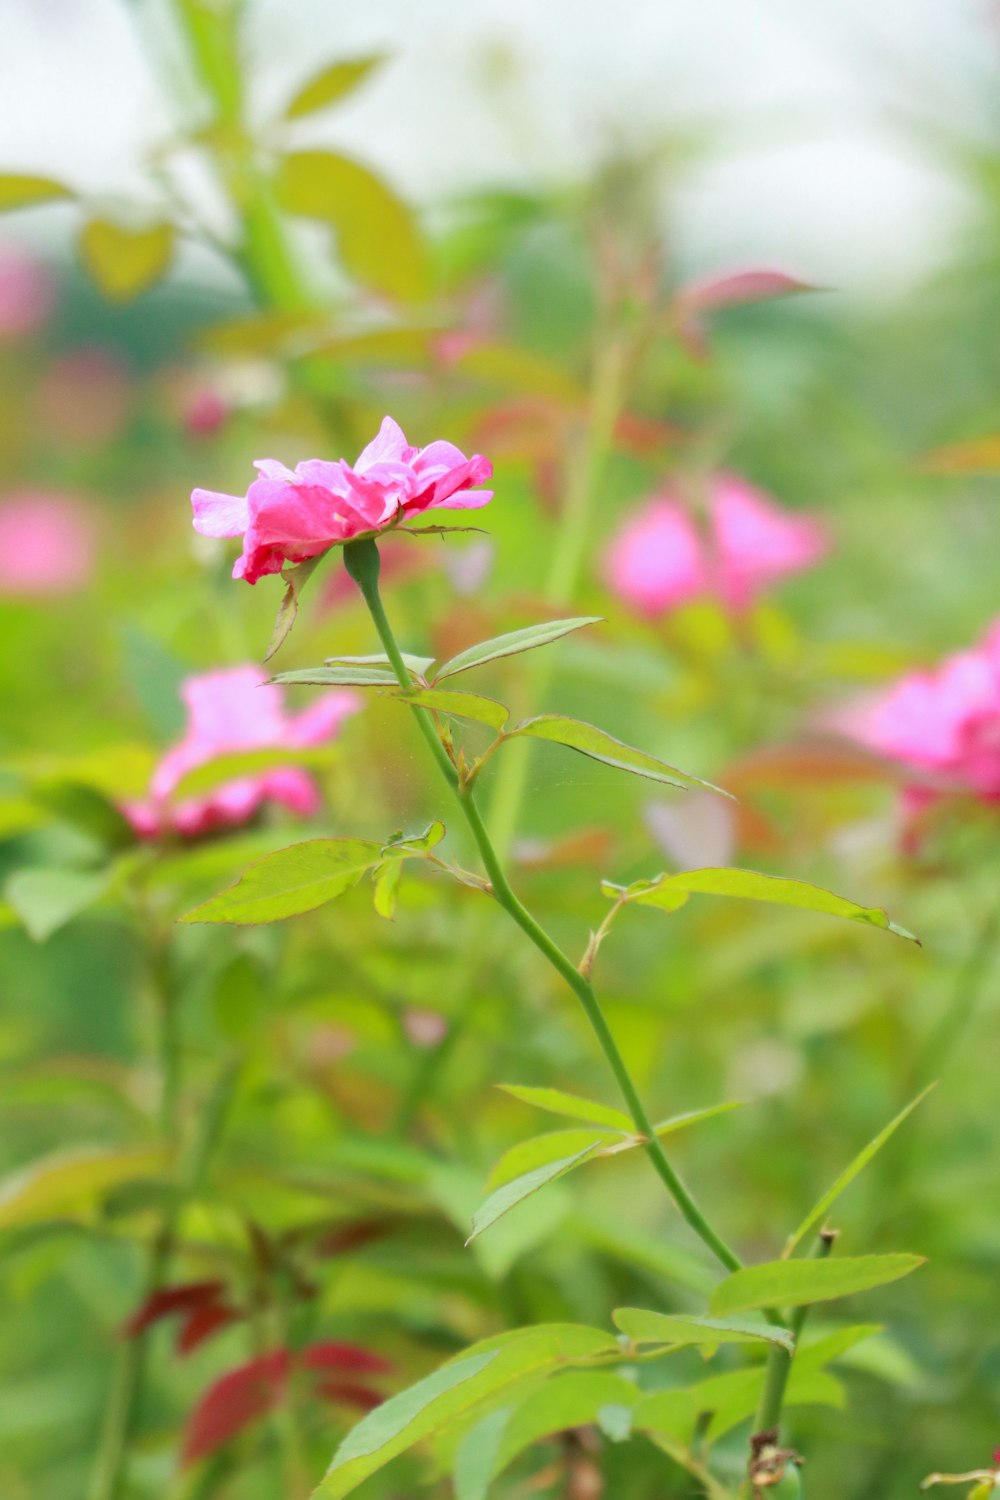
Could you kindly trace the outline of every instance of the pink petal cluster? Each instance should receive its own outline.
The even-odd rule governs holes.
[[[282,571],[283,566],[315,557],[335,545],[394,527],[408,517],[435,508],[459,509],[483,506],[493,493],[474,488],[490,478],[493,466],[479,454],[468,459],[455,445],[439,440],[422,449],[410,446],[398,424],[386,416],[376,437],[363,451],[353,466],[344,461],[306,460],[291,471],[274,459],[255,463],[260,475],[243,498],[197,488],[192,495],[195,530],[208,537],[243,537],[243,553],[234,566],[233,576],[254,584],[261,576]]]
[[[358,707],[355,694],[329,691],[298,715],[286,715],[281,687],[266,683],[266,675],[256,666],[248,665],[187,678],[180,691],[188,713],[185,735],[163,757],[154,771],[147,798],[125,805],[123,810],[139,836],[152,838],[171,832],[190,837],[248,821],[266,801],[278,803],[300,816],[310,816],[319,806],[319,793],[311,776],[300,767],[286,766],[235,778],[205,795],[173,801],[173,793],[185,774],[223,754],[258,749],[299,749],[318,744],[334,736],[344,718]]]
[[[882,695],[840,721],[840,727],[869,748],[923,774],[926,785],[909,798],[913,806],[926,799],[927,785],[967,791],[984,800],[1000,800],[1000,619],[978,646],[945,659],[935,670],[909,673]]]
[[[95,557],[95,540],[91,515],[84,505],[67,495],[47,492],[20,492],[0,501],[0,593],[27,595],[54,595],[72,592],[84,586],[92,573]]]
[[[34,332],[44,324],[52,310],[56,299],[56,286],[52,274],[38,258],[24,247],[10,243],[0,244],[0,338],[16,337]]]
[[[828,543],[822,527],[813,517],[789,514],[744,480],[731,474],[718,474],[711,479],[706,534],[702,534],[684,504],[670,492],[653,498],[621,528],[611,545],[607,565],[607,581],[619,596],[640,613],[655,617],[698,596],[715,594],[732,610],[745,610],[759,593],[787,575],[809,568],[824,556]]]

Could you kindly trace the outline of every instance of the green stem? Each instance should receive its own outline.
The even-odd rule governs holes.
[[[772,1345],[767,1356],[764,1385],[753,1429],[755,1434],[779,1428],[784,1400],[795,1354],[778,1345]],[[796,1350],[810,1307],[805,1305],[797,1308],[788,1322]],[[813,1250],[814,1258],[823,1259],[829,1255],[836,1237],[834,1232],[822,1231]]]
[[[438,767],[450,787],[475,842],[494,897],[577,996],[615,1078],[634,1125],[653,1166],[686,1221],[728,1271],[739,1269],[742,1262],[707,1219],[668,1159],[613,1036],[591,984],[521,902],[510,885],[470,787],[463,785],[425,710],[413,704],[412,713]],[[401,686],[408,688],[412,684],[384,610],[378,588],[379,556],[375,541],[368,539],[344,546],[344,566],[360,588],[385,651]]]
[[[972,1018],[981,997],[984,979],[992,972],[991,958],[1000,934],[1000,902],[987,913],[976,934],[972,946],[959,970],[952,995],[944,1012],[920,1049],[916,1066],[917,1077],[922,1081],[929,1076],[940,1077],[955,1048]]]

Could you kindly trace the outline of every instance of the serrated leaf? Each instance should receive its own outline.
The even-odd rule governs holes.
[[[41,1158],[0,1181],[0,1230],[69,1216],[75,1217],[95,1203],[106,1192],[123,1184],[164,1170],[169,1159],[163,1147],[115,1150],[93,1147],[63,1151]]]
[[[680,770],[642,751],[628,745],[593,725],[561,715],[546,714],[523,721],[508,733],[508,738],[529,737],[559,744],[612,767],[680,788],[696,785],[729,795],[710,783]]]
[[[37,942],[44,941],[72,919],[99,901],[108,890],[111,880],[111,870],[77,870],[39,867],[19,869],[9,877],[4,888],[4,894],[11,907],[16,911],[29,935]]]
[[[343,665],[296,669],[277,674],[269,681],[281,685],[311,685],[357,687],[399,687],[395,675],[375,667]]]
[[[492,638],[471,647],[444,662],[433,674],[432,679],[434,683],[494,660],[524,652],[550,643],[587,626],[603,622],[603,617],[574,617],[527,627]]]
[[[491,1170],[486,1186],[490,1192],[545,1164],[570,1157],[590,1147],[605,1146],[626,1141],[627,1137],[598,1130],[582,1129],[554,1131],[519,1142],[504,1153]]]
[[[572,1362],[581,1363],[614,1351],[614,1341],[601,1331],[570,1325],[541,1325],[535,1328],[513,1330],[475,1344],[464,1354],[400,1394],[390,1398],[363,1419],[346,1437],[315,1494],[319,1500],[339,1500],[398,1454],[456,1421],[488,1399],[502,1401],[505,1390],[527,1375],[558,1369]]]
[[[72,198],[74,194],[69,188],[55,180],[47,177],[29,174],[3,173],[0,177],[0,212],[12,211],[45,203]]]
[[[481,722],[501,732],[509,717],[509,709],[495,700],[468,692],[443,690],[432,688],[399,692],[396,696],[402,701],[421,706],[429,710]]]
[[[384,653],[372,653],[374,654],[351,656],[337,656],[324,659],[325,666],[337,666],[381,667],[391,668],[389,657]],[[406,653],[400,653],[403,661],[408,670],[421,678],[433,664],[434,659]]]
[[[651,881],[639,882],[625,889],[608,886],[605,892],[633,904],[653,906],[675,911],[692,894],[719,895],[792,907],[840,917],[883,929],[914,942],[919,941],[912,933],[890,920],[883,909],[865,907],[825,889],[806,882],[739,869],[700,869],[660,876]]]
[[[286,586],[277,614],[273,631],[264,656],[265,663],[275,655],[291,631],[297,616],[301,591],[325,554],[320,555],[283,568],[280,575]]]
[[[360,163],[332,152],[313,150],[289,154],[280,164],[277,183],[279,197],[287,212],[328,222],[336,231],[338,255],[348,273],[365,286],[403,300],[417,300],[426,293],[428,282],[426,255],[420,231],[409,208],[380,177]]]
[[[602,1142],[590,1145],[568,1157],[544,1164],[505,1184],[489,1195],[473,1217],[471,1233],[466,1243],[470,1243],[510,1210],[546,1185],[564,1176],[595,1155],[601,1148]]]
[[[763,1342],[777,1344],[792,1354],[795,1346],[794,1337],[790,1330],[764,1324],[759,1325],[733,1319],[723,1320],[707,1317],[669,1315],[635,1308],[621,1308],[612,1313],[615,1325],[635,1343],[646,1344],[717,1346],[724,1343],[754,1343]]]
[[[83,266],[101,293],[112,302],[127,302],[149,289],[167,273],[173,253],[174,231],[170,224],[163,222],[139,229],[133,229],[108,220],[95,218],[85,223],[79,235],[78,250]]]
[[[826,1215],[828,1209],[859,1174],[911,1113],[936,1086],[936,1081],[926,1088],[901,1111],[858,1154],[817,1202],[786,1242],[782,1257],[790,1257],[807,1232]]]
[[[435,820],[420,834],[396,837],[383,846],[383,854],[387,857],[396,856],[401,859],[426,855],[442,841],[446,832],[445,825],[439,820]]]
[[[774,1306],[802,1306],[852,1295],[899,1279],[923,1265],[925,1258],[910,1254],[885,1254],[847,1258],[783,1260],[747,1267],[733,1273],[714,1290],[710,1298],[710,1311],[715,1315]]]
[[[284,117],[290,121],[326,108],[354,92],[388,58],[386,53],[380,52],[332,63],[311,77],[294,95],[284,110]]]
[[[554,1114],[605,1126],[627,1134],[634,1131],[634,1123],[623,1111],[558,1089],[506,1084],[496,1086],[519,1101]]]
[[[382,846],[375,841],[344,839],[318,839],[301,842],[265,856],[250,866],[235,884],[178,918],[183,923],[230,923],[239,925],[272,922],[313,910],[340,895],[356,884],[362,874],[382,860]]]

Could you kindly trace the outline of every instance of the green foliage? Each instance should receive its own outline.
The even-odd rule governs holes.
[[[386,61],[386,53],[375,53],[364,56],[335,62],[320,70],[300,88],[285,107],[284,114],[286,119],[293,120],[326,108],[353,93]]]
[[[249,924],[273,922],[313,910],[349,890],[364,873],[380,862],[381,846],[371,840],[327,839],[308,841],[279,850],[250,866],[236,884],[185,914],[180,920],[186,922]]]
[[[140,228],[132,228],[104,219],[93,218],[81,230],[78,245],[80,258],[85,269],[103,295],[113,302],[126,302],[148,290],[164,277],[169,269],[174,247],[174,233],[170,224],[160,223]]]
[[[885,1254],[815,1260],[787,1260],[755,1265],[736,1271],[717,1287],[710,1298],[711,1312],[717,1315],[778,1305],[803,1306],[848,1296],[894,1281],[909,1274],[925,1263],[923,1257],[907,1254]]]
[[[434,683],[496,660],[523,653],[553,642],[590,625],[602,623],[600,616],[587,616],[547,622],[506,633],[470,647],[442,663],[432,674],[430,680]]]

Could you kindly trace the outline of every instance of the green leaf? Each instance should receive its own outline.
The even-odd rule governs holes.
[[[403,861],[398,859],[384,861],[373,870],[373,903],[376,913],[387,920],[394,920],[397,905],[398,893],[403,871]]]
[[[525,1395],[509,1413],[492,1470],[494,1478],[512,1463],[521,1453],[544,1438],[597,1422],[601,1410],[614,1406],[629,1412],[640,1396],[638,1388],[623,1376],[609,1371],[570,1371],[550,1378],[540,1387]]]
[[[336,232],[339,257],[346,271],[363,285],[402,300],[417,300],[425,295],[428,285],[427,261],[421,235],[411,211],[374,172],[347,157],[315,149],[287,155],[280,165],[277,186],[280,200],[288,212],[328,222]]]
[[[650,882],[638,882],[622,891],[617,888],[608,888],[631,904],[654,906],[673,911],[692,894],[720,895],[798,908],[836,916],[878,927],[915,942],[914,934],[890,921],[883,909],[864,907],[822,888],[806,882],[739,869],[707,868],[660,876]]]
[[[595,1155],[602,1148],[602,1143],[597,1141],[572,1155],[540,1166],[505,1184],[489,1195],[473,1217],[471,1233],[466,1243],[470,1243],[510,1210],[543,1187],[565,1175]]]
[[[624,1136],[593,1129],[560,1130],[533,1137],[518,1143],[506,1151],[494,1165],[487,1181],[487,1188],[491,1191],[545,1164],[570,1157],[590,1147],[611,1145],[616,1142],[629,1145],[637,1143]]]
[[[669,1315],[635,1308],[621,1308],[612,1313],[615,1325],[636,1344],[701,1345],[714,1347],[720,1344],[765,1342],[779,1345],[792,1354],[795,1346],[793,1334],[788,1330],[764,1324],[759,1325],[736,1320],[721,1320],[705,1317]]]
[[[485,1340],[407,1390],[390,1398],[365,1417],[346,1437],[315,1494],[318,1500],[338,1500],[400,1453],[458,1421],[486,1399],[502,1401],[505,1390],[529,1374],[556,1370],[572,1362],[582,1363],[615,1351],[614,1341],[602,1331],[571,1325],[540,1325],[534,1328],[513,1330]]]
[[[373,653],[373,654],[354,656],[338,656],[325,659],[325,666],[376,666],[391,667],[390,659],[385,653]],[[434,659],[400,652],[404,664],[411,673],[421,678],[433,664]],[[392,678],[395,682],[395,673]]]
[[[149,289],[167,273],[173,253],[174,233],[172,226],[164,222],[139,229],[133,229],[96,217],[85,224],[79,234],[78,251],[84,267],[99,290],[111,302],[127,302]]]
[[[506,1084],[499,1084],[499,1088],[517,1100],[546,1111],[586,1122],[608,1126],[617,1131],[632,1133],[635,1127],[630,1117],[618,1109],[556,1089]]]
[[[432,688],[399,692],[396,696],[402,700],[438,712],[472,720],[486,724],[498,731],[502,730],[509,716],[509,709],[493,699],[462,691],[437,690]]]
[[[291,631],[297,616],[301,591],[325,554],[320,554],[301,562],[285,567],[280,575],[286,586],[277,614],[273,631],[264,656],[265,663],[275,655]]]
[[[560,744],[605,764],[663,783],[683,788],[696,785],[728,795],[710,783],[688,774],[642,751],[628,745],[595,726],[562,715],[546,714],[522,722],[509,732],[508,738],[524,736]]]
[[[5,888],[6,899],[18,914],[30,936],[37,942],[44,941],[73,918],[100,900],[108,889],[112,873],[107,870],[78,870],[39,867],[19,869],[8,878]]]
[[[604,1436],[611,1442],[620,1443],[628,1440],[632,1432],[632,1418],[633,1414],[631,1406],[617,1403],[610,1403],[599,1408],[596,1414],[596,1424]]]
[[[183,923],[219,923],[248,924],[272,922],[313,910],[340,895],[356,884],[363,873],[381,861],[382,846],[374,841],[347,839],[318,839],[301,842],[264,857],[250,866],[235,884],[178,918]]]
[[[797,1246],[812,1227],[826,1215],[828,1209],[860,1173],[908,1116],[923,1100],[935,1086],[936,1082],[929,1085],[887,1124],[879,1134],[870,1141],[845,1169],[809,1212],[787,1241],[783,1253],[783,1259],[791,1256]]]
[[[52,1154],[30,1164],[0,1182],[0,1230],[67,1217],[77,1218],[93,1210],[104,1193],[125,1183],[163,1171],[169,1159],[163,1147],[119,1150],[96,1148],[73,1149]]]
[[[671,1117],[655,1125],[654,1132],[660,1138],[669,1135],[693,1125],[744,1106],[745,1101],[727,1101],[722,1103]]]
[[[28,174],[4,173],[0,175],[0,213],[34,206],[44,203],[72,198],[74,194],[68,187],[50,178]]]
[[[436,819],[420,834],[409,836],[397,836],[387,842],[383,847],[383,853],[387,858],[395,856],[401,859],[424,856],[441,842],[446,832],[445,825]]]
[[[254,776],[279,768],[290,766],[308,768],[329,766],[336,757],[337,749],[329,744],[298,749],[279,748],[235,751],[217,756],[212,760],[193,768],[183,776],[172,791],[170,800],[175,803],[190,797],[201,796],[230,781],[248,776]]]
[[[585,397],[579,383],[570,377],[561,365],[534,352],[512,346],[479,343],[461,355],[455,362],[458,371],[493,387],[522,396],[537,396],[572,404],[581,403]]]
[[[820,1337],[815,1337],[808,1343],[798,1347],[795,1358],[796,1367],[799,1371],[820,1369],[847,1353],[859,1344],[882,1333],[882,1325],[876,1324],[842,1326]]]
[[[490,1412],[471,1427],[463,1439],[456,1453],[453,1468],[455,1500],[487,1500],[489,1486],[496,1470],[501,1441],[511,1413],[509,1408],[503,1407]]]
[[[782,1260],[746,1267],[730,1275],[712,1292],[709,1308],[714,1315],[770,1306],[800,1306],[844,1297],[897,1280],[924,1264],[924,1257],[908,1254],[887,1254],[823,1260]]]
[[[336,62],[322,69],[301,87],[285,108],[284,115],[286,119],[293,120],[325,108],[351,94],[379,67],[386,61],[387,53],[374,53],[368,55]]]
[[[604,617],[574,617],[527,627],[495,637],[471,647],[444,662],[433,675],[433,683],[492,661],[543,646],[577,630],[593,624],[602,623]]]
[[[276,674],[271,680],[274,684],[367,687],[399,687],[395,675],[375,667],[347,665],[335,665],[298,669]]]

